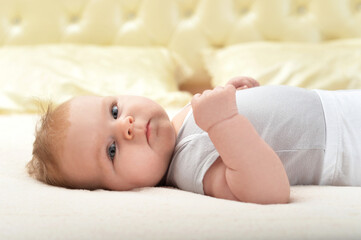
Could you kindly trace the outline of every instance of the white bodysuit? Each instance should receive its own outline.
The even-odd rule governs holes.
[[[291,185],[356,185],[361,186],[361,90],[337,91],[308,90],[300,88],[284,86],[264,86],[238,91],[236,92],[236,96],[238,112],[250,121],[258,133],[265,141],[278,155],[284,166]],[[203,194],[203,179],[206,172],[219,156],[207,133],[196,126],[191,109],[180,128],[171,162],[165,180],[166,185],[173,186],[188,191]]]

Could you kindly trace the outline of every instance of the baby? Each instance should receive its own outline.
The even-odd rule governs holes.
[[[29,174],[44,182],[69,188],[104,189],[123,191],[141,187],[169,185],[185,190],[225,199],[265,204],[289,202],[290,192],[290,185],[307,184],[361,186],[361,90],[335,91],[313,91],[299,88],[282,86],[271,86],[259,87],[258,81],[245,77],[237,77],[229,81],[225,87],[217,87],[194,96],[190,104],[184,108],[170,121],[164,109],[154,102],[146,98],[137,96],[125,96],[107,97],[85,96],[73,98],[53,110],[49,109],[40,121],[41,125],[36,134],[33,151],[33,158],[27,165]]]

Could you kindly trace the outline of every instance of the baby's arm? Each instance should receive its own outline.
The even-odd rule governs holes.
[[[289,201],[290,189],[288,178],[281,162],[277,155],[271,148],[258,134],[248,119],[238,113],[235,94],[236,89],[232,84],[228,84],[224,87],[217,87],[213,90],[208,90],[200,94],[196,94],[192,100],[192,105],[194,117],[198,126],[208,133],[210,138],[215,146],[227,168],[225,172],[225,175],[228,186],[235,197],[240,201],[266,204],[269,203],[286,203]]]

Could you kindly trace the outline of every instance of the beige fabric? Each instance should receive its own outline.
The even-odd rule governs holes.
[[[353,40],[344,40],[320,44],[292,43],[282,43],[260,42],[234,45],[227,48],[215,51],[204,51],[204,61],[211,76],[212,76],[212,86],[223,85],[231,78],[235,76],[249,76],[255,78],[263,85],[271,84],[295,86],[313,89],[324,89],[328,90],[345,89],[361,89],[361,39],[355,39]]]
[[[191,66],[193,71],[189,78],[184,79],[190,81],[199,81],[206,80],[207,76],[203,68],[199,50],[210,47],[218,48],[242,42],[253,41],[287,41],[318,42],[344,38],[361,38],[361,5],[359,0],[210,0],[140,0],[136,1],[126,0],[103,0],[99,1],[89,0],[2,0],[0,11],[0,45],[12,45],[60,43],[70,43],[108,45],[164,46],[176,52]]]
[[[52,45],[7,47],[0,48],[0,113],[8,113],[12,112],[21,113],[33,113],[39,111],[39,103],[51,100],[57,104],[77,95],[112,95],[129,94],[146,96],[156,101],[164,107],[173,107],[178,108],[184,106],[191,98],[191,94],[178,91],[178,82],[185,77],[186,70],[178,60],[176,56],[164,48],[143,48],[111,46],[107,47],[84,45],[59,45]]]
[[[291,188],[291,204],[283,205],[258,205],[218,199],[170,188],[143,188],[125,192],[114,192],[102,190],[91,191],[85,190],[71,190],[48,186],[29,178],[25,173],[24,166],[31,156],[34,125],[37,117],[29,115],[0,116],[0,188],[0,239],[51,239],[55,238],[68,239],[278,239],[361,239],[361,188],[349,187],[300,186]]]
[[[247,42],[262,41],[320,43],[332,40],[361,37],[361,4],[358,0],[122,0],[0,0],[0,97],[1,113],[35,111],[38,107],[27,97],[34,96],[51,96],[53,100],[61,102],[74,94],[108,94],[115,90],[117,94],[123,93],[118,89],[113,89],[113,84],[141,94],[148,95],[169,109],[170,116],[191,99],[190,95],[177,91],[177,83],[195,83],[209,81],[201,53],[206,49],[219,49],[240,43],[246,43],[245,48],[252,53]],[[38,182],[28,177],[24,167],[31,157],[33,134],[37,117],[25,115],[0,115],[0,239],[241,239],[361,239],[361,188],[305,186],[291,187],[291,204],[266,206],[222,200],[169,188],[144,188],[126,192],[71,190],[53,187]],[[336,69],[345,67],[349,74],[361,71],[355,63],[347,65],[351,59],[359,62],[357,46],[351,43],[337,49],[346,57],[344,64],[339,57],[336,62],[327,62]],[[324,56],[318,47],[312,47],[304,53],[316,53],[317,57]],[[282,71],[286,72],[297,69],[291,64],[283,62],[289,66]],[[119,46],[138,46],[139,50],[119,48]],[[336,56],[336,50],[327,49],[329,56]],[[283,54],[281,46],[273,55]],[[359,82],[359,75],[355,81],[350,86],[355,87]],[[323,86],[326,82],[322,81],[314,86]],[[260,60],[268,56],[259,53]],[[244,69],[255,65],[244,64]],[[333,79],[331,83],[338,86],[338,82]],[[135,82],[136,88],[130,87]]]

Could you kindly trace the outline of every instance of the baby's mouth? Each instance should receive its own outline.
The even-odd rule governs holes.
[[[150,120],[149,120],[146,126],[146,138],[149,145],[150,134],[151,134]]]

